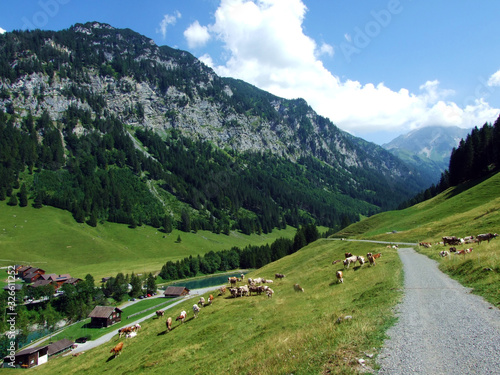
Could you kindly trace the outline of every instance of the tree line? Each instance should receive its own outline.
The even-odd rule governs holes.
[[[423,191],[410,200],[400,205],[400,209],[408,207],[431,198],[451,187],[469,181],[477,180],[496,172],[500,169],[500,115],[496,120],[493,125],[486,123],[480,128],[476,126],[465,139],[461,139],[458,146],[453,148],[450,158],[449,168],[442,173],[439,183],[433,185],[429,188]]]
[[[166,281],[171,281],[203,275],[207,275],[237,269],[249,269],[260,268],[283,257],[294,253],[308,244],[317,240],[320,236],[316,226],[312,224],[300,226],[293,239],[279,238],[274,241],[271,245],[254,246],[250,245],[242,249],[234,247],[229,250],[224,250],[216,252],[210,251],[202,256],[198,255],[197,257],[189,256],[175,262],[171,261],[167,261],[160,271],[159,276]]]

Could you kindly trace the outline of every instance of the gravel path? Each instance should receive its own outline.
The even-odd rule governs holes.
[[[430,374],[435,375],[448,374],[452,375],[479,374],[500,374],[500,310],[485,301],[481,297],[471,294],[469,289],[464,287],[437,269],[438,263],[423,255],[416,253],[412,248],[403,248],[398,251],[404,267],[405,283],[405,296],[398,309],[398,322],[386,332],[390,338],[386,342],[378,358],[381,368],[378,374]]]

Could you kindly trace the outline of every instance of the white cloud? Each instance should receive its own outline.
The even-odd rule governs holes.
[[[326,43],[323,43],[319,49],[319,55],[327,55],[331,57],[334,55],[334,50],[332,46]]]
[[[0,34],[4,34],[6,31],[6,30],[0,27]]]
[[[215,65],[210,55],[206,54],[205,54],[197,59],[199,59],[201,61],[206,65],[212,68],[214,68]]]
[[[181,14],[179,11],[175,11],[173,15],[165,14],[162,20],[159,25],[159,29],[155,29],[157,33],[161,33],[164,39],[166,38],[167,28],[167,27],[171,25],[175,25],[177,19],[181,18]]]
[[[500,70],[499,70],[496,72],[491,76],[490,77],[487,83],[490,86],[500,86]]]
[[[197,20],[184,31],[184,35],[187,41],[190,48],[194,48],[198,47],[203,46],[207,43],[210,38],[210,35],[206,26],[201,26]]]
[[[317,43],[305,34],[302,25],[307,9],[302,0],[222,0],[215,14],[215,23],[206,29],[223,43],[228,57],[223,65],[213,67],[219,75],[242,79],[276,95],[286,98],[304,98],[319,114],[329,118],[342,129],[358,135],[382,131],[398,133],[429,125],[453,125],[463,127],[472,127],[494,119],[500,111],[492,107],[483,99],[478,97],[461,106],[447,99],[454,94],[453,90],[440,89],[438,80],[425,82],[415,94],[404,88],[395,91],[380,83],[376,84],[370,83],[365,84],[347,79],[343,81],[325,68],[319,57],[322,53],[333,54],[333,48],[325,44],[318,47]],[[349,41],[351,37],[347,33],[344,38]],[[496,81],[500,86],[500,72]],[[212,65],[212,60],[205,57]]]

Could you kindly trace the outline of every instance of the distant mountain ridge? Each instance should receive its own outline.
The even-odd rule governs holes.
[[[419,171],[380,147],[342,131],[328,119],[318,115],[303,99],[288,100],[273,95],[240,80],[221,77],[189,53],[166,46],[157,46],[152,40],[129,29],[120,29],[98,22],[90,22],[59,31],[16,31],[0,35],[0,106],[5,136],[19,138],[17,145],[25,147],[23,153],[5,152],[5,169],[0,186],[8,196],[19,184],[19,174],[27,168],[37,174],[33,184],[26,187],[30,194],[47,204],[70,210],[81,222],[90,217],[92,223],[105,220],[135,224],[145,223],[156,226],[168,216],[189,231],[191,220],[200,228],[249,229],[245,232],[311,221],[328,226],[337,226],[341,220],[349,221],[393,207],[429,185]]]
[[[461,139],[465,138],[471,130],[457,127],[433,126],[429,126],[423,128],[417,129],[396,138],[390,142],[381,146],[399,158],[416,167],[434,183],[438,181],[443,171],[448,168],[451,153],[453,148],[458,146]]]

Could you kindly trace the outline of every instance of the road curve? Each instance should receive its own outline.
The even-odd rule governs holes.
[[[488,303],[481,297],[471,294],[469,289],[462,286],[439,270],[437,262],[417,253],[411,248],[401,248],[398,252],[403,263],[405,280],[404,285],[405,293],[403,301],[398,307],[398,322],[387,331],[388,337],[377,360],[381,367],[377,374],[430,374],[434,375],[457,374],[500,374],[500,310]]]

